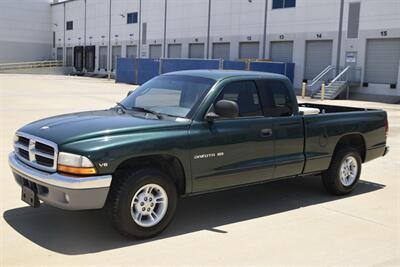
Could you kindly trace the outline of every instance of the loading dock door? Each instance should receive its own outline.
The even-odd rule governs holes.
[[[94,72],[95,66],[95,46],[89,46],[85,47],[85,67],[86,71],[90,72]]]
[[[329,41],[307,41],[306,44],[305,67],[305,71],[304,75],[305,79],[310,80],[314,79],[318,74],[328,66],[332,64],[332,41],[328,40]]]
[[[366,56],[365,73],[364,82],[372,83],[391,84],[396,84],[398,79],[398,74],[400,58],[400,39],[372,39],[368,40],[367,39]]]
[[[230,56],[230,43],[215,43],[213,44],[212,57],[214,59],[222,59],[229,60]]]
[[[181,58],[182,56],[182,45],[180,44],[169,44],[168,47],[168,58]]]
[[[292,63],[293,61],[293,42],[291,41],[279,41],[277,42],[271,42],[270,53],[270,59],[273,61],[277,62],[281,62]]]
[[[75,47],[74,48],[74,64],[75,70],[79,72],[83,70],[83,55],[84,47],[82,46],[77,46]]]
[[[112,64],[111,71],[114,71],[116,69],[117,59],[121,57],[122,53],[121,50],[121,46],[113,46],[112,49]]]
[[[137,58],[137,46],[135,45],[128,45],[126,48],[126,57],[129,58]]]
[[[240,43],[239,44],[239,58],[242,59],[255,59],[259,58],[259,49],[260,45],[259,42],[242,42]]]
[[[66,66],[68,67],[72,67],[73,65],[73,51],[72,47],[67,47],[66,50]]]
[[[63,49],[62,47],[58,47],[56,53],[57,51],[56,59],[60,61],[64,60],[63,59]]]
[[[189,45],[189,58],[204,58],[204,53],[205,47],[204,43],[192,43],[190,44]]]
[[[157,59],[161,58],[161,55],[162,47],[159,43],[158,45],[149,45],[149,57],[152,59]]]
[[[103,70],[107,71],[107,67],[108,65],[107,61],[108,47],[106,46],[100,46],[99,49],[99,70],[103,69]]]

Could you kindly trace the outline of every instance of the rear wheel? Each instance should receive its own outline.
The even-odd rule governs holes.
[[[120,173],[115,177],[116,181],[112,186],[109,199],[109,206],[111,219],[114,226],[120,233],[126,236],[139,239],[148,238],[156,235],[163,231],[172,220],[176,208],[177,200],[177,192],[174,184],[169,177],[156,169],[143,169],[136,171],[127,171]]]
[[[351,193],[354,190],[358,183],[361,172],[361,167],[362,163],[360,154],[358,150],[352,147],[339,147],[336,151],[332,158],[331,164],[329,169],[322,174],[322,180],[325,187],[330,193],[337,195],[343,195]]]

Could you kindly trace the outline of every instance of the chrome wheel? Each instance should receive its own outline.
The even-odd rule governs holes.
[[[349,186],[353,184],[356,179],[358,172],[358,164],[356,158],[352,156],[347,156],[343,161],[340,168],[340,180],[343,186]]]
[[[148,184],[141,187],[135,194],[131,202],[131,215],[133,219],[139,226],[146,227],[151,227],[157,225],[162,219],[165,215],[167,210],[168,204],[168,197],[166,191],[160,186],[156,184]]]

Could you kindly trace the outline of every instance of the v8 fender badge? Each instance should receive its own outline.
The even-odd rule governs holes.
[[[224,152],[219,152],[215,153],[210,153],[206,154],[194,155],[194,158],[195,160],[200,159],[204,159],[209,158],[220,157],[224,156]]]
[[[104,167],[108,167],[108,163],[106,162],[102,163],[99,163],[99,165],[98,163],[99,167],[103,168]]]

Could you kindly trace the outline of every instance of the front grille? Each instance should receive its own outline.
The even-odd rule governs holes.
[[[28,147],[29,145],[29,139],[21,136],[19,136],[18,141],[22,144]]]
[[[27,150],[20,148],[18,148],[18,152],[24,159],[29,160],[29,152]]]
[[[35,148],[39,151],[50,155],[54,155],[54,147],[48,145],[44,145],[46,144],[36,142],[35,144]]]
[[[23,133],[19,132],[15,135],[17,135],[17,139],[14,144],[15,152],[18,158],[25,163],[35,168],[46,171],[52,172],[56,171],[57,159],[58,152],[56,144],[50,141],[37,137]]]
[[[54,159],[47,158],[42,156],[36,155],[36,162],[40,164],[41,165],[43,165],[48,167],[52,167],[54,163],[53,160]]]

